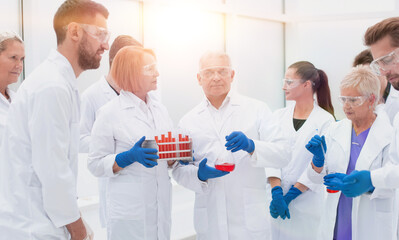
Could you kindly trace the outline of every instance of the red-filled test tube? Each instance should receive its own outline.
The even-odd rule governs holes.
[[[189,150],[189,144],[190,143],[185,143],[185,150]],[[188,142],[189,139],[188,136],[185,136],[185,141]],[[186,158],[188,156],[188,152],[185,152],[184,156],[185,155]]]
[[[175,138],[172,138],[172,149],[174,152],[173,154],[172,152],[172,157],[175,158],[176,158],[176,151],[175,153],[176,149],[176,142]]]
[[[178,137],[179,141],[178,139],[179,143],[179,153],[177,157],[181,157],[182,143],[181,145],[182,138],[182,134],[179,134],[179,139]]]
[[[164,143],[165,143],[165,136],[163,133],[161,136],[161,142]],[[162,152],[166,151],[165,150],[165,146],[166,145],[162,144]],[[162,157],[163,159],[167,157],[165,155],[163,152]]]
[[[169,141],[168,147],[168,151],[172,151],[172,143],[171,145],[172,140],[172,136],[170,130],[168,133],[168,143]],[[172,158],[172,153],[169,153],[168,156],[168,158]]]

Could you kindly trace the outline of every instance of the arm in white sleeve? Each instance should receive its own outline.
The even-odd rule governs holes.
[[[266,176],[267,178],[274,177],[281,179],[281,169],[277,168],[265,168]]]
[[[371,170],[371,180],[373,185],[376,189],[379,188],[399,188],[399,165],[388,164],[383,167],[375,170]]]
[[[115,162],[116,153],[115,152],[115,143],[113,129],[114,124],[110,121],[108,119],[112,117],[104,113],[100,109],[92,130],[91,139],[88,157],[88,169],[94,176],[99,177],[113,177],[119,175],[113,172],[113,166]]]
[[[80,130],[80,134],[79,151],[82,153],[88,153],[89,151],[90,140],[91,136],[91,132],[95,119],[95,113],[94,108],[89,100],[86,95],[82,95],[81,105],[81,109]]]
[[[197,193],[201,193],[205,192],[208,186],[208,185],[207,181],[203,181],[199,180],[198,175],[198,167],[193,164],[186,165],[178,164],[177,164],[173,170],[172,175],[176,182],[181,185],[188,189],[189,189]]]
[[[34,96],[30,108],[29,128],[32,146],[32,166],[41,184],[44,209],[49,217],[56,227],[61,227],[76,221],[80,218],[80,215],[77,203],[76,180],[76,176],[69,157],[70,141],[74,142],[78,141],[78,122],[74,123],[77,131],[76,136],[71,135],[70,119],[73,107],[71,100],[71,96],[66,89],[57,86],[43,89]],[[72,137],[76,137],[76,139],[71,139]]]
[[[291,158],[291,152],[290,139],[288,133],[279,125],[277,120],[273,117],[270,111],[266,111],[261,119],[259,131],[260,140],[254,140],[255,149],[252,155],[251,161],[253,166],[258,167],[281,168],[285,167],[289,162]]]

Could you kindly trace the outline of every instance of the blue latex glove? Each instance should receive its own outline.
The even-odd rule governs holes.
[[[303,193],[297,188],[292,185],[288,192],[287,193],[284,197],[285,202],[286,202],[287,206],[288,208],[288,206],[292,200],[293,200],[301,194]]]
[[[159,164],[155,161],[151,160],[152,159],[156,160],[160,156],[156,155],[150,153],[158,153],[157,149],[149,148],[142,148],[141,146],[145,139],[144,135],[140,140],[135,143],[135,144],[130,150],[117,154],[115,160],[118,166],[122,168],[124,168],[130,165],[135,162],[139,162],[139,163],[148,168],[151,168],[157,165]]]
[[[233,132],[229,135],[225,137],[225,138],[227,142],[225,146],[227,150],[231,150],[232,152],[236,152],[240,150],[244,150],[248,152],[248,153],[252,153],[253,152],[255,147],[253,141],[247,137],[244,133],[239,131],[234,131],[236,132]]]
[[[343,183],[344,183],[342,191],[346,197],[356,197],[361,195],[366,192],[373,192],[375,188],[372,184],[371,179],[370,171],[364,170],[360,171],[354,170],[354,171],[343,179]]]
[[[198,170],[198,177],[201,181],[205,181],[211,178],[215,178],[223,176],[227,174],[229,174],[229,172],[219,170],[215,168],[211,167],[206,164],[207,163],[207,159],[205,158],[200,162]]]
[[[290,219],[290,215],[288,207],[284,199],[283,194],[282,188],[279,186],[275,186],[272,190],[272,200],[269,207],[271,216],[274,218],[276,218],[279,216],[283,219],[287,218]]]
[[[324,164],[325,153],[327,150],[327,148],[324,136],[315,135],[309,142],[305,147],[306,147],[306,149],[314,155],[312,161],[315,167],[322,167]],[[323,153],[323,149],[324,147],[324,151]]]
[[[334,174],[329,174],[324,177],[324,185],[326,185],[328,189],[333,190],[342,191],[343,183],[344,185],[343,180],[347,175],[343,173],[332,173]]]

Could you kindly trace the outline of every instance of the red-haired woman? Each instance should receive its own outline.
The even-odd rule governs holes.
[[[155,54],[151,50],[129,46],[123,48],[117,53],[111,68],[111,74],[116,84],[122,89],[120,95],[99,109],[92,131],[88,164],[90,170],[96,177],[108,177],[107,207],[108,211],[107,222],[107,232],[109,240],[119,239],[169,239],[171,224],[171,185],[168,173],[168,163],[163,161],[157,162],[152,160],[157,159],[156,149],[141,148],[141,144],[146,139],[152,138],[159,132],[170,130],[172,126],[172,122],[166,109],[161,103],[153,97],[150,91],[157,89],[157,81],[158,73]]]

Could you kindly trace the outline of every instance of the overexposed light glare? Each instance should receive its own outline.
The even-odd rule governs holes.
[[[147,26],[151,25],[157,29],[157,37],[167,40],[172,41],[176,39],[180,42],[190,42],[194,40],[197,42],[199,38],[209,38],[216,34],[221,34],[215,32],[213,28],[209,28],[214,18],[210,16],[209,12],[205,12],[187,4],[182,6],[151,6],[152,10],[154,11],[151,18],[146,18]]]

